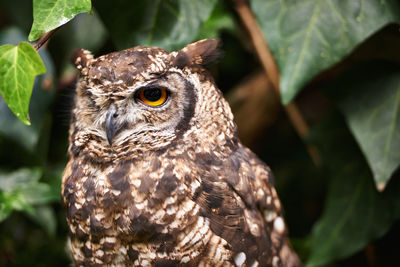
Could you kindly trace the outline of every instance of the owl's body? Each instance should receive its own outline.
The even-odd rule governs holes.
[[[67,220],[70,230],[71,250],[76,266],[176,266],[299,266],[298,258],[289,246],[281,207],[269,168],[238,140],[232,114],[227,103],[209,75],[201,66],[214,58],[217,46],[216,40],[205,40],[190,45],[180,51],[169,53],[161,49],[137,47],[103,56],[95,59],[86,51],[81,50],[77,55],[75,63],[82,75],[77,89],[70,131],[69,161],[63,175],[63,199],[67,209]]]

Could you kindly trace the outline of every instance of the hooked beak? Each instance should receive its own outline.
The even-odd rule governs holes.
[[[113,104],[111,104],[108,110],[106,117],[105,127],[107,139],[109,144],[111,145],[112,144],[112,140],[115,135],[117,131],[116,119],[117,115],[117,109],[115,105]]]

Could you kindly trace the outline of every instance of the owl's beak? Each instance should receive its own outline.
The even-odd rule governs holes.
[[[117,117],[117,109],[115,105],[113,104],[111,104],[108,110],[106,117],[105,127],[107,139],[109,144],[111,145],[112,144],[112,140],[115,135],[117,131],[117,127],[115,118]]]

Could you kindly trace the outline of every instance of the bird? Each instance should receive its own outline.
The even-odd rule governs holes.
[[[79,49],[74,52],[72,61],[79,73],[71,115],[69,132],[68,161],[62,176],[62,200],[65,206],[69,235],[69,247],[75,266],[300,266],[299,258],[290,245],[282,206],[275,188],[273,175],[269,167],[239,141],[237,128],[230,107],[207,68],[221,56],[221,42],[217,39],[204,39],[190,44],[179,50],[169,52],[161,48],[138,46],[100,56],[96,58],[87,50]]]

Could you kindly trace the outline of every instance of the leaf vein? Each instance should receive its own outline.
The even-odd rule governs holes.
[[[297,80],[297,75],[298,77],[301,68],[300,64],[304,63],[303,62],[303,59],[307,51],[306,51],[310,41],[310,36],[318,19],[319,10],[321,2],[322,1],[318,1],[315,6],[311,17],[310,22],[308,25],[302,46],[299,54],[296,60],[292,76],[289,83],[287,87],[288,91],[291,88],[293,83]]]

